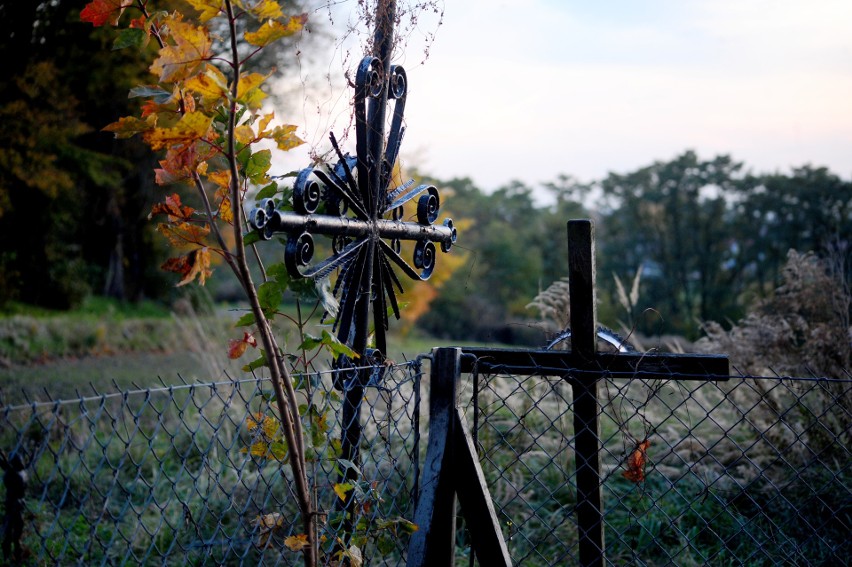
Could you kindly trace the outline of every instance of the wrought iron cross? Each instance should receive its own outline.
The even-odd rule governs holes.
[[[339,160],[334,167],[304,168],[297,176],[293,190],[293,211],[279,210],[272,199],[265,199],[249,215],[249,223],[267,240],[278,232],[287,233],[285,263],[291,277],[321,279],[339,270],[333,293],[340,298],[340,310],[334,325],[339,339],[363,356],[368,343],[370,306],[374,323],[376,349],[385,355],[389,310],[399,319],[399,310],[395,288],[402,293],[402,285],[394,270],[394,265],[412,279],[425,280],[430,277],[436,262],[436,243],[447,253],[456,241],[457,233],[450,218],[435,226],[440,205],[438,190],[432,185],[414,186],[413,180],[390,190],[390,183],[404,133],[403,118],[407,92],[407,77],[403,67],[390,64],[396,3],[379,1],[375,37],[375,54],[364,57],[358,67],[355,84],[356,156],[343,155],[333,134],[329,137]],[[315,250],[314,239],[317,234],[331,239],[331,255],[317,264],[311,263]],[[415,241],[413,267],[400,256],[402,240]],[[403,206],[416,199],[416,222],[406,221]],[[385,138],[387,112],[390,100],[394,101],[389,135]]]

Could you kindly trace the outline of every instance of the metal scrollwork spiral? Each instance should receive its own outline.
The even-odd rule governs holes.
[[[413,262],[415,267],[421,270],[420,277],[421,280],[429,279],[434,269],[436,261],[436,252],[435,245],[430,241],[419,241],[415,246]]]
[[[440,207],[440,199],[437,190],[433,187],[429,187],[426,195],[421,196],[418,201],[417,210],[417,214],[418,222],[422,225],[430,225],[434,223],[437,218]]]
[[[291,275],[300,275],[300,268],[308,265],[312,259],[314,254],[314,243],[313,238],[309,233],[305,232],[296,238],[289,236],[285,250],[285,264]]]
[[[322,195],[322,191],[320,186],[312,176],[313,171],[312,168],[306,168],[299,173],[294,184],[293,199],[294,210],[300,214],[313,214],[317,209],[320,203]]]
[[[390,99],[400,99],[406,96],[407,92],[407,76],[403,67],[396,65],[392,65],[391,68],[388,95]]]

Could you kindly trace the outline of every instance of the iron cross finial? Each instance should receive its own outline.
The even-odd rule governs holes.
[[[364,56],[357,70],[354,100],[356,127],[356,156],[343,154],[333,134],[329,137],[339,160],[333,167],[306,168],[299,173],[293,187],[292,210],[281,210],[272,199],[264,199],[249,215],[249,223],[267,240],[279,231],[287,234],[285,262],[291,277],[321,279],[339,270],[333,293],[340,298],[340,310],[335,324],[340,340],[351,345],[356,352],[363,353],[367,345],[369,311],[372,304],[376,348],[387,354],[385,338],[390,310],[399,319],[399,310],[395,288],[402,292],[402,286],[393,268],[397,267],[411,279],[429,279],[435,265],[438,245],[447,253],[456,241],[457,233],[450,218],[436,226],[440,203],[438,190],[430,185],[414,186],[413,180],[391,190],[389,186],[404,133],[403,116],[408,86],[405,70],[401,66],[389,64],[392,29],[391,25],[376,35],[376,56]],[[315,251],[314,238],[318,234],[331,239],[331,255],[316,264],[311,264]],[[413,267],[400,256],[402,240],[415,241]],[[416,222],[405,221],[403,206],[416,199]],[[390,101],[394,101],[390,132],[385,141],[386,111]]]

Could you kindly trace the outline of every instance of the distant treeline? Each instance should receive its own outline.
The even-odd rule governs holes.
[[[441,182],[446,208],[454,217],[473,220],[473,225],[460,235],[459,244],[472,250],[470,265],[455,272],[420,321],[420,326],[438,337],[525,342],[540,340],[541,332],[529,327],[536,314],[525,307],[542,288],[567,275],[566,220],[588,216],[596,221],[599,319],[605,324],[653,335],[675,333],[694,338],[699,335],[701,321],[734,322],[742,316],[746,307],[773,292],[790,248],[831,258],[848,286],[852,227],[852,184],[823,168],[804,166],[786,174],[753,175],[727,155],[704,161],[690,150],[668,162],[658,162],[630,173],[610,175],[595,183],[582,184],[565,175],[543,186],[556,203],[546,206],[536,205],[532,187],[516,181],[488,195],[466,178]],[[616,275],[627,294],[640,268],[638,301],[626,306],[619,300]]]

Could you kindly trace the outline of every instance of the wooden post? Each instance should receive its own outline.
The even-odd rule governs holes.
[[[418,527],[409,544],[408,565],[441,566],[454,566],[456,520],[455,516],[456,500],[453,472],[452,446],[455,426],[455,412],[458,402],[458,384],[460,380],[460,362],[461,348],[436,348],[432,352],[429,416],[429,439],[414,522]]]
[[[457,495],[472,538],[472,546],[480,565],[492,567],[510,567],[512,563],[499,524],[471,436],[459,403],[458,395],[461,372],[461,348],[437,348],[432,351],[429,440],[420,491],[414,518],[418,528],[410,540],[407,561],[407,567],[453,566],[455,556],[456,500]]]
[[[601,449],[598,391],[599,374],[583,373],[582,370],[593,370],[596,364],[597,342],[594,227],[591,220],[568,221],[570,313],[572,349],[580,373],[572,382],[574,398],[575,456],[576,468],[577,500],[576,512],[579,535],[579,562],[583,567],[604,566],[604,539],[599,454]]]

